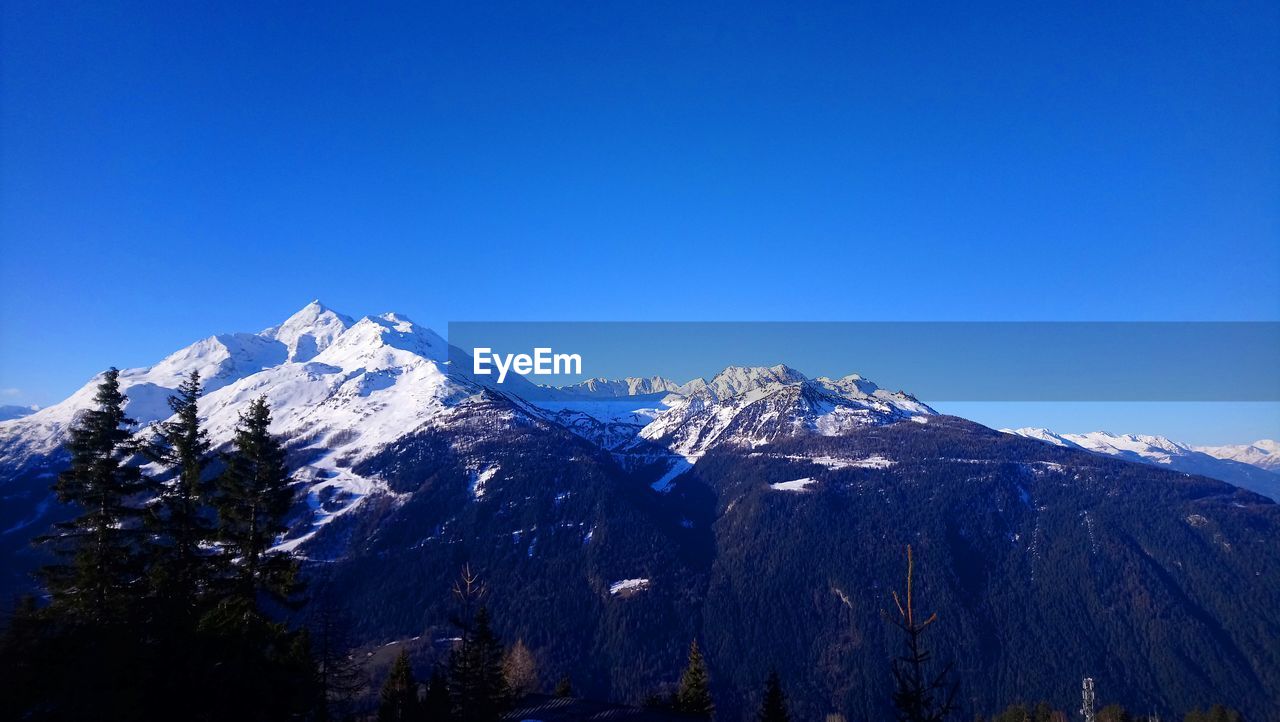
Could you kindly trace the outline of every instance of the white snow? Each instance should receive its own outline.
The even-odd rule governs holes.
[[[905,394],[886,391],[855,374],[834,380],[825,377],[811,380],[789,367],[780,365],[772,367],[728,367],[709,382],[699,379],[682,386],[680,392],[663,399],[667,407],[639,432],[642,438],[663,444],[676,453],[688,457],[700,456],[713,445],[724,444],[752,447],[769,443],[779,435],[804,431],[834,436],[867,426],[933,414],[934,410]]]
[[[494,465],[489,467],[477,474],[472,475],[471,491],[473,498],[478,500],[484,497],[487,482],[490,481],[499,470],[500,466]]]
[[[1262,439],[1249,444],[1218,446],[1201,446],[1191,447],[1198,451],[1220,459],[1235,461],[1247,464],[1269,471],[1280,472],[1280,442],[1274,440]]]
[[[676,478],[688,471],[692,468],[694,462],[688,458],[678,457],[672,460],[671,465],[665,474],[651,484],[651,488],[658,492],[663,493],[670,491]]]
[[[752,454],[752,456],[761,456],[813,463],[835,470],[851,468],[869,468],[880,469],[892,466],[897,462],[880,455],[873,455],[861,458],[847,458],[822,455],[816,456],[811,456],[791,454],[787,455],[766,454]]]
[[[609,592],[612,595],[619,595],[628,596],[635,593],[649,588],[651,581],[647,578],[634,578],[616,581],[610,585]]]
[[[810,486],[817,483],[816,479],[809,477],[789,481],[769,484],[770,489],[776,491],[805,492],[810,491]]]
[[[214,447],[228,443],[242,411],[251,400],[264,395],[272,410],[272,430],[292,451],[312,452],[307,464],[295,474],[295,481],[311,512],[308,531],[281,545],[282,549],[296,549],[328,521],[355,508],[371,494],[392,494],[380,479],[359,476],[352,468],[393,441],[427,426],[447,424],[453,413],[480,395],[480,387],[448,378],[443,367],[448,345],[436,334],[395,313],[354,321],[313,302],[281,324],[257,334],[227,334],[209,337],[168,356],[152,367],[121,371],[121,388],[129,397],[128,412],[144,425],[168,417],[167,398],[191,370],[199,370],[206,387],[200,410]],[[65,438],[66,431],[80,410],[90,408],[100,377],[95,378],[66,400],[21,419],[0,423],[0,464],[19,469],[25,461],[52,452]],[[479,491],[497,468],[477,476]]]

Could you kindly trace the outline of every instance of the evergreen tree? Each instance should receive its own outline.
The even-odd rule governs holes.
[[[423,712],[423,719],[427,722],[449,722],[452,718],[452,705],[449,694],[448,681],[439,669],[435,669],[429,681],[422,706]]]
[[[52,565],[41,571],[52,598],[53,611],[75,621],[99,624],[127,623],[136,610],[144,564],[141,497],[151,487],[139,468],[129,460],[137,451],[130,429],[136,423],[123,412],[127,399],[120,391],[118,370],[113,367],[106,372],[93,399],[97,407],[84,411],[68,431],[69,467],[60,475],[54,488],[60,501],[77,506],[81,513],[76,519],[56,524],[54,534],[38,539],[70,562]]]
[[[475,616],[472,628],[464,631],[462,642],[451,654],[449,664],[449,683],[455,718],[469,722],[496,722],[509,705],[509,693],[502,669],[503,653],[501,645],[491,629],[487,608],[481,606]]]
[[[176,620],[191,620],[196,615],[201,596],[213,576],[207,544],[214,539],[214,525],[206,509],[211,497],[204,476],[209,464],[210,443],[198,417],[198,402],[202,389],[199,373],[193,370],[168,400],[175,419],[156,425],[151,442],[143,449],[148,458],[171,469],[172,481],[159,487],[158,497],[150,509],[149,525],[154,532],[150,574],[153,593],[163,605],[166,617]]]
[[[236,560],[231,581],[236,594],[243,600],[251,601],[258,593],[266,593],[279,600],[287,600],[296,590],[297,564],[288,554],[269,551],[277,538],[287,530],[283,520],[292,502],[284,451],[280,443],[269,431],[271,416],[265,397],[256,398],[241,416],[233,438],[233,450],[226,459],[226,469],[218,480],[216,501],[219,519],[219,538],[227,554]]]
[[[675,711],[710,719],[714,712],[714,706],[710,691],[709,673],[696,640],[691,643],[687,666],[682,675],[675,699]]]
[[[771,671],[767,679],[765,692],[760,709],[757,715],[758,722],[790,722],[790,718],[781,684],[779,675],[776,671]]]
[[[564,675],[559,680],[556,685],[554,692],[554,696],[564,698],[573,697],[574,694],[570,677],[568,675]]]
[[[382,687],[377,718],[379,722],[409,722],[419,719],[420,706],[417,683],[414,678],[407,650],[402,649],[393,664],[390,674]]]
[[[925,630],[937,620],[936,612],[920,623],[914,609],[913,586],[914,561],[911,548],[907,546],[908,563],[905,602],[894,591],[893,596],[899,616],[891,621],[904,633],[905,653],[894,660],[893,671],[895,690],[893,697],[897,722],[939,722],[949,717],[953,711],[957,686],[949,682],[950,666],[944,666],[938,674],[932,676],[925,671],[932,657],[922,644],[922,636]]]

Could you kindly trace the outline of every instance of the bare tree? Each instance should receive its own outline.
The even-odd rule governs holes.
[[[538,684],[538,676],[537,665],[532,653],[522,640],[518,640],[504,655],[503,664],[503,673],[512,696],[519,697],[534,691]]]
[[[898,722],[942,722],[954,712],[957,685],[949,681],[952,666],[948,663],[934,676],[926,671],[932,656],[922,644],[922,635],[938,618],[936,612],[922,622],[918,621],[914,608],[913,585],[914,564],[912,547],[907,545],[908,564],[906,580],[905,603],[895,590],[892,594],[899,617],[889,620],[904,633],[905,653],[894,659],[893,668],[895,687],[893,698]]]
[[[463,646],[467,644],[474,625],[474,619],[475,613],[487,595],[488,589],[477,574],[471,571],[469,564],[464,564],[458,578],[455,582],[452,591],[460,606],[458,612],[452,617],[451,622],[461,631]]]

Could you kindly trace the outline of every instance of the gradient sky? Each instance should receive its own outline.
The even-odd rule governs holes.
[[[144,366],[203,335],[273,325],[314,297],[354,315],[396,309],[436,328],[460,319],[737,320],[1280,320],[1280,6],[1273,2],[1057,4],[807,3],[416,3],[410,4],[244,3],[71,3],[0,1],[0,403],[52,403],[107,365]]]

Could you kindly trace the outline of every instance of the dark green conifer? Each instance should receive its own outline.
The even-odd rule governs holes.
[[[453,719],[452,714],[452,706],[449,693],[448,681],[438,668],[432,674],[428,682],[425,696],[422,705],[424,722],[449,722]]]
[[[226,469],[218,479],[216,501],[219,519],[218,537],[227,556],[235,560],[231,575],[232,586],[242,599],[251,599],[258,593],[265,593],[284,601],[297,591],[297,564],[288,554],[270,551],[279,536],[287,530],[283,520],[293,501],[281,443],[269,431],[271,415],[264,396],[255,399],[241,416],[233,438],[233,449],[226,459]]]
[[[42,575],[51,595],[54,612],[72,620],[94,624],[127,623],[136,611],[144,565],[141,496],[150,488],[148,480],[131,458],[138,451],[130,430],[136,423],[125,415],[126,396],[120,392],[118,369],[112,368],[105,373],[94,398],[95,407],[83,412],[69,430],[70,463],[53,488],[61,502],[76,505],[81,514],[69,521],[56,524],[54,533],[40,539],[68,562],[45,567]]]
[[[407,651],[402,649],[394,662],[390,673],[382,688],[378,713],[378,722],[416,722],[419,718],[421,708],[418,693],[418,685],[413,675],[412,668]]]
[[[495,722],[508,707],[510,699],[502,668],[503,650],[500,642],[492,630],[487,609],[483,606],[477,611],[471,630],[465,630],[461,644],[451,653],[449,665],[449,683],[455,718],[469,722]]]
[[[682,675],[675,699],[675,711],[710,719],[714,712],[714,706],[710,691],[709,673],[696,639],[691,643],[687,666]]]
[[[787,709],[785,695],[782,689],[779,675],[776,670],[770,672],[766,682],[766,687],[760,710],[757,715],[758,722],[790,722],[789,713]]]
[[[215,531],[212,516],[208,510],[211,496],[205,476],[210,460],[208,455],[210,443],[198,417],[198,402],[202,389],[199,373],[193,370],[167,402],[174,413],[174,419],[156,425],[152,438],[144,450],[150,459],[167,467],[173,476],[168,483],[160,486],[158,496],[150,509],[149,523],[154,533],[150,573],[151,585],[156,596],[174,619],[190,619],[195,615],[200,599],[212,576],[211,567],[212,558],[207,545],[213,540]]]

